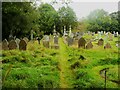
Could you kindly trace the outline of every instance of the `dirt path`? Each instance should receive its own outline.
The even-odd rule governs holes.
[[[61,70],[60,73],[60,88],[72,88],[71,84],[72,78],[72,73],[70,69],[69,70],[69,65],[67,59],[68,61],[68,55],[66,51],[66,46],[63,42],[62,38],[60,38],[59,41],[60,48],[60,52],[58,53],[60,53],[59,62],[59,66]]]

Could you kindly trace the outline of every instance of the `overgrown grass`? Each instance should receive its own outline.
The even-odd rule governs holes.
[[[118,81],[118,50],[116,46],[115,45],[115,41],[117,41],[117,38],[114,38],[113,41],[108,41],[112,44],[112,49],[105,49],[101,46],[96,45],[97,41],[94,41],[93,44],[94,45],[93,49],[88,49],[77,48],[77,46],[76,45],[69,47],[68,46],[63,44],[63,48],[61,48],[57,50],[43,47],[42,43],[39,45],[37,41],[28,43],[27,50],[25,51],[13,50],[0,52],[2,53],[2,58],[0,58],[0,60],[2,63],[2,75],[4,79],[3,88],[62,88],[60,84],[63,83],[60,77],[62,77],[63,81],[69,82],[71,88],[104,88],[105,82],[104,74],[105,73],[100,74],[100,71],[104,69],[105,68],[109,68],[108,72],[107,73],[107,88],[117,88],[117,83],[111,81],[109,80],[114,80]],[[89,37],[85,36],[89,42],[90,35]],[[12,66],[13,67],[9,68],[11,64]],[[9,71],[9,73],[6,72]]]

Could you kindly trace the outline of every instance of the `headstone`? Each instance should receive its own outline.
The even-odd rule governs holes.
[[[21,50],[26,50],[27,49],[27,45],[26,41],[22,39],[21,41],[20,39],[19,48]]]
[[[24,37],[23,40],[25,40],[26,43],[28,43],[29,39],[26,37]]]
[[[112,41],[113,40],[113,36],[110,32],[109,34],[109,40]]]
[[[2,50],[9,50],[8,45],[9,44],[7,40],[8,39],[4,39],[2,43]]]
[[[19,38],[15,38],[17,39],[15,40],[17,44],[17,48],[19,49],[20,38],[19,40]]]
[[[54,36],[54,44],[58,44],[58,36]]]
[[[104,44],[104,40],[103,39],[99,39],[98,44],[100,46]]]
[[[43,40],[43,46],[47,48],[49,48],[49,41],[47,41]]]
[[[104,47],[104,49],[111,48],[111,47],[110,43],[106,43]]]
[[[47,48],[49,48],[49,43],[50,39],[48,35],[45,35],[43,38],[43,46]]]
[[[85,48],[86,41],[85,40],[82,36],[78,41],[78,48],[82,48],[81,47]]]
[[[90,49],[94,47],[93,46],[92,42],[89,42],[88,44],[87,42],[86,49]]]
[[[15,40],[11,40],[9,43],[8,48],[9,46],[9,50],[12,50],[17,48],[17,44]]]
[[[74,45],[73,44],[74,39],[70,37],[68,37],[67,40],[68,46]]]

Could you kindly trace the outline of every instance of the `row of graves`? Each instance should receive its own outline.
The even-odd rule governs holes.
[[[0,44],[0,48],[1,46],[0,50],[15,50],[13,49],[26,50],[27,48],[27,44],[29,40],[27,37],[22,38],[24,39],[20,38],[22,39],[17,38],[13,37],[15,38],[10,38],[7,40],[8,39],[4,39]]]
[[[107,32],[103,31],[105,32],[101,31],[102,32],[98,31],[98,32],[95,36],[95,32],[92,32],[88,31],[87,33],[79,32],[73,33],[72,34],[71,29],[70,27],[69,32],[64,29],[64,35],[63,33],[64,43],[67,44],[69,46],[71,46],[75,44],[75,42],[77,42],[78,48],[84,48],[89,49],[93,48],[93,46],[92,42],[97,41],[97,45],[99,46],[103,46],[104,44],[104,49],[111,48],[112,48],[109,42],[109,41],[113,41],[113,37],[118,37],[119,36],[118,32],[114,32],[113,34],[109,32]],[[90,40],[85,40],[87,39],[83,38],[85,34],[93,36],[92,37]],[[119,43],[116,43],[116,46],[119,46],[117,44]],[[104,39],[103,37],[104,35]]]

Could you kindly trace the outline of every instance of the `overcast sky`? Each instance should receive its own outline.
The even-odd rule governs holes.
[[[103,9],[109,13],[113,12],[118,11],[118,4],[119,0],[100,0],[102,1],[98,0],[88,0],[90,1],[86,0],[72,0],[72,4],[71,2],[69,5],[75,12],[79,20],[80,19],[83,17],[87,17],[85,16],[89,15],[90,12],[96,9]],[[53,5],[56,10],[59,10],[57,9],[61,7],[64,5],[60,2],[63,0],[56,0],[59,1],[59,2],[60,3],[56,4]],[[42,1],[50,3],[51,0],[42,0]]]

